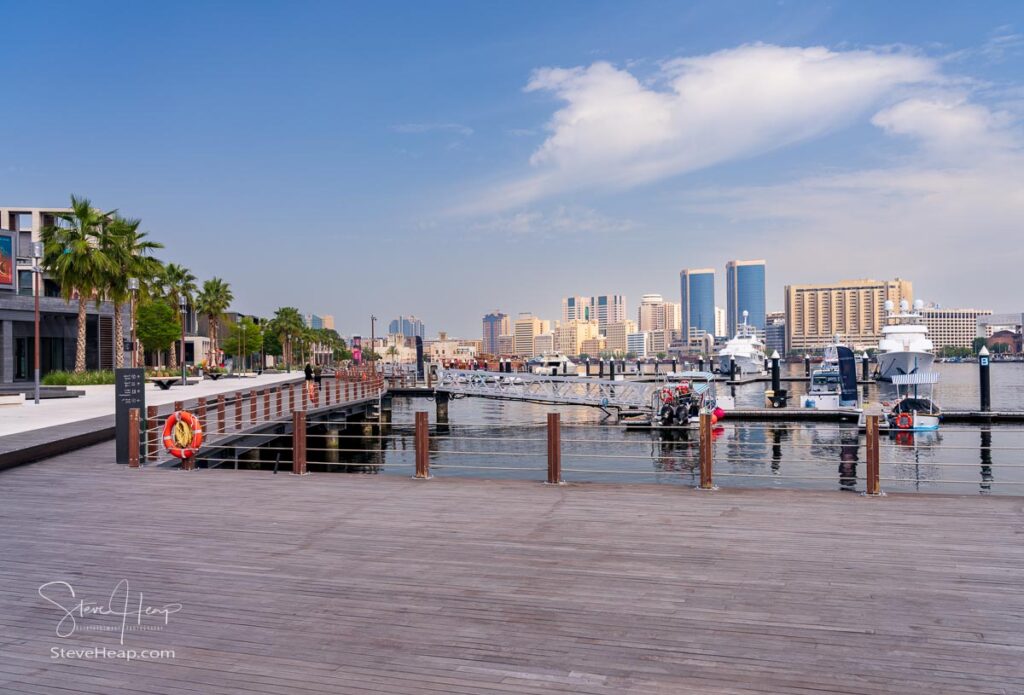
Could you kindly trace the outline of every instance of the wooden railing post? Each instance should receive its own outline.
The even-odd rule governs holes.
[[[562,484],[561,465],[560,413],[552,412],[547,414],[547,461],[548,465],[547,484]]]
[[[289,412],[295,412],[295,385],[293,384],[288,385],[289,401],[288,408]]]
[[[302,410],[306,410],[308,407],[309,392],[307,384],[309,382],[304,382],[302,388],[302,396],[301,398]]]
[[[341,402],[341,378],[339,373],[336,373],[335,378],[335,402]]]
[[[883,494],[880,489],[880,465],[879,434],[879,415],[866,415],[865,422],[865,443],[866,473],[865,494],[869,496],[879,496]]]
[[[429,432],[428,413],[425,411],[418,411],[415,415],[415,434],[414,438],[415,446],[415,478],[420,479],[428,479],[431,477],[429,469]]]
[[[146,457],[147,461],[156,461],[158,457],[158,450],[160,434],[160,425],[158,421],[158,406],[147,406],[147,452]]]
[[[263,391],[264,400],[263,407],[263,418],[265,421],[271,419],[272,412],[271,407],[271,391],[269,388]]]
[[[292,441],[293,447],[293,474],[302,475],[306,474],[306,412],[303,410],[293,411],[292,417],[293,421]]]
[[[128,464],[130,468],[140,468],[140,412],[138,408],[130,408],[129,413],[128,450]]]
[[[226,400],[224,395],[220,394],[217,398],[217,413],[218,427],[217,432],[222,435],[225,432],[226,424]]]
[[[258,393],[255,391],[250,391],[249,395],[250,401],[250,421],[254,424],[258,421]]]
[[[276,413],[277,417],[281,417],[283,413],[283,394],[282,387],[275,387],[276,397]]]
[[[238,430],[242,428],[243,414],[242,393],[237,391],[235,393],[235,429]]]
[[[713,483],[713,441],[711,413],[701,412],[699,420],[699,446],[700,480],[699,490],[717,490]]]

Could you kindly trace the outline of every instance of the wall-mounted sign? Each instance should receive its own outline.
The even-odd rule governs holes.
[[[17,246],[17,237],[16,233],[4,232],[0,232],[0,290],[17,290],[17,272],[16,268]]]

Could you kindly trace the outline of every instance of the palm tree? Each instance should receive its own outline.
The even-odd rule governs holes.
[[[208,333],[210,341],[210,351],[208,363],[211,367],[215,363],[214,358],[216,354],[220,320],[222,316],[227,310],[233,300],[233,295],[228,284],[219,278],[215,277],[204,282],[202,289],[196,297],[196,310],[208,317]]]
[[[196,277],[186,268],[178,264],[169,263],[164,268],[161,278],[164,293],[171,305],[176,312],[180,311],[179,298],[184,296],[188,304],[193,303],[193,298],[197,290]],[[169,369],[177,369],[178,340],[174,342],[169,352]]]
[[[104,213],[94,208],[89,200],[71,195],[71,212],[58,214],[57,218],[65,224],[49,225],[41,230],[41,238],[44,245],[43,266],[53,279],[60,284],[62,297],[69,302],[77,293],[78,303],[75,373],[83,373],[86,368],[86,314],[89,299],[104,286],[104,278],[109,278],[117,269],[101,243],[102,230],[114,213],[110,212]]]
[[[300,336],[305,324],[302,316],[296,307],[282,307],[276,310],[275,315],[270,324],[273,330],[280,340],[283,351],[286,368],[289,369],[293,362],[293,351],[294,341]]]
[[[147,232],[139,232],[140,220],[123,218],[115,215],[103,228],[100,247],[112,261],[113,271],[104,278],[103,286],[104,293],[114,306],[115,354],[115,367],[122,367],[124,363],[123,343],[124,339],[124,329],[121,309],[130,296],[128,285],[129,278],[148,279],[159,273],[161,268],[161,263],[150,255],[153,250],[164,248],[162,244],[146,239]]]

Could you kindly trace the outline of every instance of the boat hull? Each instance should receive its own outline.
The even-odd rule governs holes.
[[[878,354],[878,373],[879,379],[889,381],[894,375],[907,374],[930,371],[935,358],[932,353],[911,351],[899,351]]]
[[[759,359],[748,356],[719,355],[719,369],[721,374],[729,374],[731,367],[731,360],[735,360],[736,366],[736,373],[739,375],[760,374],[764,374],[764,366],[763,359]]]

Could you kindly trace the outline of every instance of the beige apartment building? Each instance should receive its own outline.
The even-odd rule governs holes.
[[[831,342],[836,334],[840,334],[844,342],[859,350],[877,346],[886,319],[885,302],[890,299],[897,307],[902,300],[913,303],[912,282],[897,278],[892,280],[880,281],[867,279],[849,280],[828,284],[789,285],[785,287],[786,354],[796,354],[810,350],[819,350]]]
[[[921,311],[923,324],[928,328],[929,337],[937,350],[946,347],[971,348],[974,340],[978,335],[979,318],[992,315],[992,310],[926,308]]]
[[[514,336],[511,334],[503,334],[498,336],[496,347],[497,352],[496,354],[503,356],[513,355],[515,351],[515,347]]]
[[[630,320],[627,320],[614,323],[609,323],[606,329],[606,350],[614,355],[625,355],[628,351],[628,335],[637,332],[637,328],[636,323]]]
[[[580,354],[586,354],[592,357],[596,358],[606,351],[606,346],[607,342],[605,337],[600,335],[590,339],[584,340],[581,346]]]
[[[514,324],[513,332],[514,340],[514,354],[526,358],[531,358],[542,352],[536,348],[535,341],[537,336],[551,332],[550,321],[543,320],[527,312],[519,315]]]
[[[578,355],[583,351],[583,342],[596,338],[599,334],[599,326],[596,320],[571,320],[558,326],[554,331],[557,351],[570,356]]]

